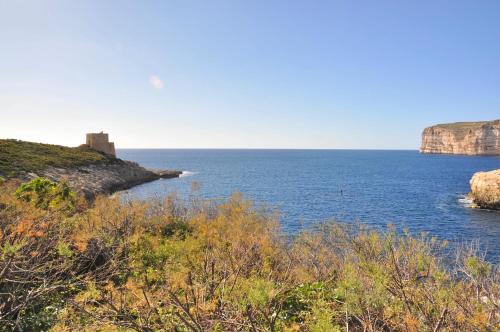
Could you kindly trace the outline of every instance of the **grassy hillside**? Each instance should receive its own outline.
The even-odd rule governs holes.
[[[51,166],[60,167],[71,167],[106,161],[112,158],[99,152],[83,147],[72,148],[56,145],[29,142],[10,139],[0,139],[0,176],[7,178],[14,177],[23,172],[35,172]]]

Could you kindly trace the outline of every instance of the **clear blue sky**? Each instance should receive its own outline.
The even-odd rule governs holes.
[[[108,131],[118,147],[309,148],[369,148],[418,149],[422,127],[437,123],[500,118],[500,1],[439,1],[310,1],[237,0],[219,1],[40,1],[0,0],[0,136],[68,145],[81,144],[87,131]]]

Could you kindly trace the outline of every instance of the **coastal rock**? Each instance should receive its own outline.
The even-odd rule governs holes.
[[[54,181],[65,181],[73,188],[77,191],[83,193],[88,199],[92,199],[98,194],[110,194],[117,191],[127,189],[140,184],[164,178],[171,178],[178,177],[183,173],[180,171],[161,171],[149,170],[134,162],[126,161],[116,158],[113,162],[94,164],[70,168],[66,168],[50,167],[35,174],[31,173],[29,178],[40,176],[46,177]]]
[[[478,172],[474,174],[470,181],[471,192],[470,196],[477,207],[488,209],[500,210],[500,169],[487,172]]]
[[[422,144],[419,152],[426,153],[461,154],[468,155],[500,155],[500,120],[476,122],[463,122],[446,124],[442,124],[430,127],[424,129],[422,136]]]
[[[181,171],[171,170],[153,170],[152,172],[156,173],[157,176],[162,179],[167,179],[179,177],[182,173]]]

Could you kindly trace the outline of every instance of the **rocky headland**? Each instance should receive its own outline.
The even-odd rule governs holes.
[[[19,179],[24,181],[39,177],[45,177],[55,181],[66,181],[69,186],[82,193],[90,200],[98,194],[110,194],[117,191],[127,189],[140,184],[164,178],[170,178],[179,177],[183,172],[174,170],[149,170],[134,162],[122,160],[111,155],[82,146],[75,148],[14,140],[0,140],[0,177],[8,179]]]
[[[500,169],[487,172],[478,172],[474,174],[470,181],[470,185],[471,189],[470,196],[473,201],[475,207],[487,209],[500,210]]]
[[[472,155],[500,155],[500,120],[476,122],[462,122],[446,124],[441,124],[425,128],[422,134],[422,144],[419,152],[426,153],[457,154]]]
[[[90,200],[98,194],[110,194],[117,191],[129,189],[134,186],[164,178],[172,178],[179,177],[182,173],[181,171],[167,170],[159,171],[147,169],[133,162],[117,159],[112,162],[106,163],[92,164],[69,168],[49,167],[37,173],[26,173],[28,179],[39,177],[41,176],[57,182],[63,181],[67,182],[69,186],[82,193]]]

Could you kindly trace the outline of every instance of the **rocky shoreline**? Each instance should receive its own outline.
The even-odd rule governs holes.
[[[78,192],[84,194],[87,199],[93,199],[96,195],[103,194],[111,194],[118,191],[125,190],[138,185],[160,179],[176,178],[182,174],[182,171],[172,170],[150,170],[145,168],[134,162],[117,159],[111,161],[68,168],[54,167],[49,167],[41,171],[30,173],[26,173],[21,177],[24,181],[38,177],[45,177],[54,181],[65,181]]]
[[[469,195],[473,202],[473,207],[487,209],[496,210],[500,210],[500,169],[487,172],[478,172],[474,174],[470,181],[471,191]]]

